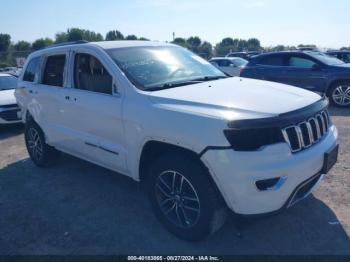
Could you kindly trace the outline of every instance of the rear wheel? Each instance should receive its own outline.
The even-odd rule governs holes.
[[[329,97],[332,104],[339,107],[349,107],[350,105],[350,81],[342,81],[344,82],[339,82],[335,84],[330,88],[329,93]]]
[[[31,159],[37,166],[41,167],[45,167],[52,163],[56,157],[58,152],[52,147],[46,144],[44,134],[40,127],[32,120],[27,122],[25,126],[25,141],[28,153]]]
[[[170,153],[163,156],[156,160],[152,165],[148,179],[148,190],[149,196],[154,212],[162,224],[171,232],[181,239],[196,241],[204,238],[221,228],[225,221],[226,215],[226,208],[223,201],[221,200],[208,177],[208,172],[196,159],[182,155]]]

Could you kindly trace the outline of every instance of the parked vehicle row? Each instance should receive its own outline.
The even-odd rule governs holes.
[[[199,240],[218,230],[224,223],[229,209],[238,214],[245,215],[265,214],[290,207],[311,193],[336,162],[338,153],[337,130],[328,114],[327,99],[303,89],[271,82],[243,78],[229,77],[208,62],[187,50],[175,45],[148,41],[112,41],[92,43],[71,43],[44,49],[31,54],[19,79],[16,97],[22,111],[22,119],[25,124],[25,142],[31,159],[39,167],[48,166],[56,157],[59,150],[126,175],[143,184],[147,190],[151,205],[160,222],[171,232],[182,239]],[[254,65],[254,59],[244,72]]]
[[[247,78],[251,78],[264,80],[283,83],[303,88],[308,90],[325,94],[328,96],[332,104],[342,107],[346,107],[350,106],[350,65],[336,58],[317,51],[290,51],[288,52],[280,52],[268,53],[253,57],[241,72],[241,76]]]

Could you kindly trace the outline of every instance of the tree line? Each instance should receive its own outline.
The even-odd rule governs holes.
[[[134,40],[150,40],[144,37],[139,37],[135,35],[125,35],[117,30],[108,31],[105,36],[99,33],[93,31],[77,28],[71,28],[63,32],[56,33],[54,40],[48,37],[38,39],[31,43],[23,40],[13,43],[9,34],[0,34],[0,67],[15,66],[17,57],[25,57],[32,52],[46,47],[55,44],[67,42],[83,40],[91,42],[96,41]],[[272,47],[262,47],[260,41],[256,38],[242,39],[227,37],[223,39],[214,46],[210,43],[197,36],[192,36],[188,38],[177,37],[171,42],[173,43],[182,46],[206,58],[209,58],[213,56],[224,56],[230,52],[249,51],[280,51],[298,49],[294,46],[287,46],[279,45]],[[305,45],[300,45],[297,47],[304,47]],[[306,45],[308,46],[314,46],[316,45]],[[341,49],[349,49],[345,47]]]

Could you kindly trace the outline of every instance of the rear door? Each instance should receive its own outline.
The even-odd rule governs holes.
[[[285,77],[286,83],[292,85],[304,88],[313,91],[322,91],[325,85],[327,80],[327,76],[322,64],[321,64],[316,60],[306,55],[302,54],[290,54],[288,57],[287,66],[285,70]]]
[[[33,98],[31,108],[36,120],[44,131],[50,145],[54,145],[58,144],[67,139],[63,121],[63,113],[62,102],[60,98],[66,85],[67,77],[67,64],[68,50],[42,56],[42,64],[41,71],[39,74],[39,79],[38,84],[36,84],[28,91],[32,93]]]
[[[265,80],[270,81],[284,83],[286,82],[284,72],[286,65],[286,55],[284,54],[272,54],[261,57],[258,61],[257,60],[256,67],[254,67],[255,72],[254,74],[257,79]]]
[[[79,48],[71,52],[70,72],[71,88],[66,89],[62,97],[65,102],[65,110],[64,115],[65,125],[70,134],[69,138],[64,145],[69,151],[78,156],[122,173],[126,173],[125,144],[122,116],[122,95],[117,89],[117,81],[114,77],[110,66],[100,55],[89,49]]]

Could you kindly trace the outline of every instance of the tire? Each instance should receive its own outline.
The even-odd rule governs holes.
[[[219,195],[209,178],[209,174],[205,167],[194,157],[183,154],[170,153],[162,156],[156,160],[151,165],[147,183],[147,189],[152,208],[156,216],[166,229],[181,239],[192,241],[200,241],[221,228],[224,224],[227,215],[225,203]]]
[[[45,136],[41,128],[32,120],[26,123],[25,128],[25,141],[28,153],[31,159],[37,167],[46,167],[52,164],[53,160],[57,158],[58,152],[52,147],[45,143]]]
[[[335,83],[331,86],[328,92],[328,96],[332,105],[339,107],[350,107],[350,81],[343,81]]]

